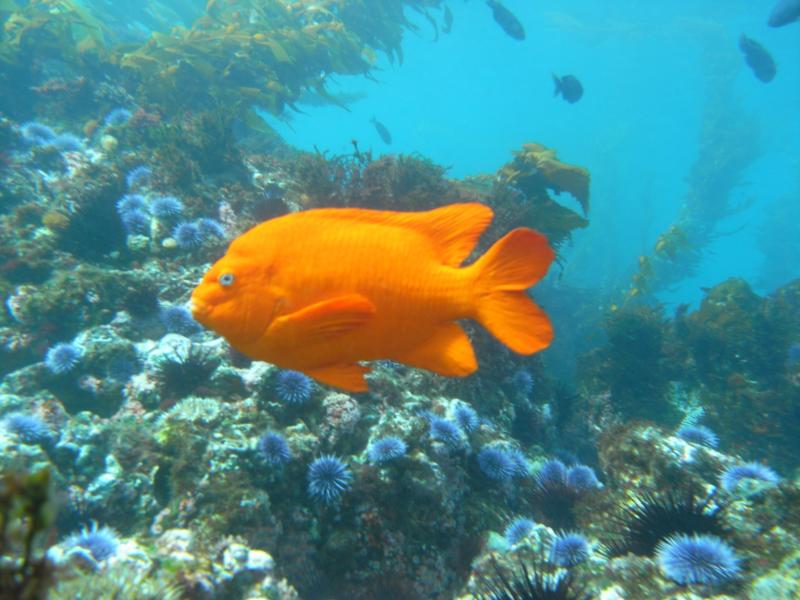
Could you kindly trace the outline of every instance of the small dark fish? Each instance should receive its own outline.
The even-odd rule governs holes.
[[[800,0],[780,0],[773,9],[768,20],[768,25],[772,27],[780,27],[791,23],[800,19]]]
[[[554,95],[561,95],[563,99],[570,103],[574,103],[580,100],[583,94],[583,86],[577,78],[571,75],[566,75],[560,78],[554,74],[552,75],[555,86]]]
[[[385,144],[390,145],[392,144],[392,137],[389,131],[382,123],[378,121],[373,117],[371,121],[380,137]]]
[[[776,65],[770,53],[758,42],[742,34],[739,41],[739,47],[744,55],[746,64],[750,67],[757,79],[765,83],[769,82],[775,77],[776,71]]]
[[[515,15],[502,4],[496,0],[487,0],[487,5],[492,9],[494,19],[507,34],[514,39],[521,41],[525,39],[525,32],[522,25]]]
[[[453,23],[453,15],[449,7],[445,5],[444,12],[444,23],[442,29],[443,33],[448,34],[451,32]]]

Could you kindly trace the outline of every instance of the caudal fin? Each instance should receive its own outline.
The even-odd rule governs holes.
[[[554,84],[554,96],[558,96],[562,91],[561,81],[560,79],[557,75],[553,74],[552,75],[552,76]]]
[[[547,347],[553,339],[552,325],[545,312],[534,303],[525,291],[544,276],[553,260],[554,253],[544,236],[530,229],[519,228],[510,232],[493,245],[473,266],[477,271],[476,292],[477,320],[501,342],[517,353],[526,355],[534,353]]]

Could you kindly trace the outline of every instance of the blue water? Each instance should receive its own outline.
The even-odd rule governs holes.
[[[509,0],[504,4],[522,20],[528,38],[521,43],[507,36],[492,20],[490,9],[482,2],[450,2],[455,21],[451,34],[437,37],[426,20],[417,17],[418,33],[405,36],[403,65],[379,59],[378,83],[356,78],[339,78],[340,91],[366,92],[368,97],[350,106],[350,113],[336,107],[301,107],[307,113],[294,116],[289,127],[275,120],[276,126],[290,143],[306,149],[318,148],[335,154],[349,152],[352,138],[376,153],[419,153],[449,167],[452,178],[496,171],[524,142],[537,141],[556,149],[563,161],[587,167],[592,174],[590,228],[575,234],[562,282],[588,287],[618,285],[634,272],[638,255],[650,253],[657,238],[676,218],[687,190],[686,177],[697,156],[703,111],[717,78],[733,74],[730,102],[756,118],[761,155],[742,176],[744,185],[733,190],[735,199],[754,198],[752,209],[720,222],[716,231],[727,234],[709,245],[696,274],[658,295],[666,304],[698,303],[704,288],[732,276],[744,277],[761,292],[771,291],[759,283],[763,258],[755,242],[764,213],[800,194],[800,117],[800,36],[795,25],[774,29],[765,25],[770,2],[597,2],[572,0],[555,3]],[[778,76],[764,85],[745,66],[736,42],[742,32],[766,45],[778,64]],[[551,73],[578,75],[586,91],[582,100],[573,106],[554,96]],[[374,115],[392,131],[393,145],[385,146],[368,120]]]

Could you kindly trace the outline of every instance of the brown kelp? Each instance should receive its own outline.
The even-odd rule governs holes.
[[[703,256],[703,250],[719,236],[718,226],[721,221],[749,207],[749,202],[736,202],[733,192],[741,184],[744,172],[760,154],[758,143],[758,127],[753,117],[744,111],[734,90],[734,82],[738,71],[731,61],[720,60],[713,62],[722,70],[710,78],[703,116],[698,155],[688,177],[687,189],[677,221],[659,236],[650,254],[641,256],[627,293],[628,299],[658,291],[692,275],[696,270]]]

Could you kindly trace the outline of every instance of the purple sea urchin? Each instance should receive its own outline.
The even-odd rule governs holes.
[[[299,371],[287,370],[283,370],[278,373],[275,384],[275,390],[280,401],[286,404],[297,405],[302,404],[310,399],[313,388],[313,381],[307,376]]]
[[[124,194],[116,203],[116,207],[117,213],[121,216],[129,212],[136,210],[141,211],[145,211],[147,207],[147,204],[144,196],[134,193],[132,194]]]
[[[524,518],[517,518],[506,527],[504,531],[504,538],[510,546],[518,543],[530,534],[536,524],[532,519]]]
[[[505,482],[510,480],[514,475],[517,468],[514,462],[507,452],[499,448],[489,446],[481,449],[477,455],[478,464],[483,474],[488,478],[497,482]]]
[[[201,236],[204,240],[217,239],[225,239],[225,231],[221,224],[216,220],[209,218],[203,218],[196,222]]]
[[[201,246],[203,242],[203,237],[197,224],[185,221],[178,224],[173,228],[172,235],[179,247],[185,249],[192,249]]]
[[[556,535],[551,544],[548,559],[550,563],[560,567],[570,567],[578,565],[588,559],[591,551],[589,543],[585,536],[576,532],[563,532]]]
[[[469,433],[477,429],[480,423],[480,421],[476,412],[471,406],[464,404],[458,404],[453,411],[453,417],[463,432]]]
[[[739,560],[731,547],[718,537],[708,535],[698,536],[676,535],[663,541],[656,550],[656,558],[663,573],[669,578],[682,585],[692,584],[713,585],[721,583],[734,577],[740,572]]]
[[[85,527],[80,531],[67,538],[64,543],[68,547],[80,547],[88,550],[96,561],[103,561],[111,557],[116,553],[119,546],[119,541],[117,535],[112,529],[105,527],[99,527],[93,522],[90,527]]]
[[[341,459],[332,455],[323,455],[312,462],[308,470],[308,492],[311,497],[327,504],[333,503],[349,487],[352,476],[350,470]]]
[[[532,375],[528,371],[520,369],[511,376],[510,382],[515,392],[524,397],[528,397],[533,390],[534,383]]]
[[[176,217],[182,213],[183,209],[183,204],[179,199],[173,196],[157,196],[151,200],[150,207],[150,214],[159,219],[168,219]]]
[[[564,463],[557,459],[550,459],[543,464],[536,476],[536,482],[539,487],[545,489],[556,486],[567,484],[567,469]]]
[[[121,214],[120,218],[127,232],[131,234],[147,234],[150,229],[150,218],[143,210],[134,209]]]
[[[169,333],[174,333],[189,336],[198,332],[202,329],[199,323],[195,321],[190,311],[185,307],[180,305],[162,304],[159,308],[159,319]]]
[[[685,441],[711,448],[717,448],[719,440],[717,434],[707,427],[700,425],[694,425],[692,426],[682,426],[676,433],[677,436]]]
[[[44,361],[45,365],[50,372],[56,375],[66,374],[75,368],[83,357],[83,350],[77,345],[70,343],[59,343],[47,350]]]
[[[566,477],[566,482],[568,486],[576,490],[590,490],[603,487],[592,468],[585,465],[578,464],[571,467],[567,470]]]
[[[720,486],[728,492],[734,492],[743,481],[748,480],[753,480],[773,485],[778,483],[780,478],[776,472],[769,467],[756,462],[750,462],[729,467],[724,471],[720,477]]]
[[[51,432],[48,426],[40,419],[34,416],[21,413],[12,413],[4,416],[3,423],[6,428],[16,434],[19,439],[27,444],[41,444],[48,441],[51,436]]]
[[[371,463],[381,464],[395,460],[404,456],[407,450],[407,446],[405,442],[399,438],[395,437],[386,437],[377,440],[370,445],[368,449],[368,456]]]
[[[451,447],[457,447],[461,446],[463,439],[459,427],[453,422],[437,416],[433,415],[429,419],[429,433],[431,438],[441,442]]]
[[[152,171],[149,167],[142,165],[135,167],[128,172],[126,176],[126,184],[129,190],[130,189],[144,186],[148,184],[152,176]]]
[[[281,434],[273,432],[268,432],[259,439],[257,446],[259,452],[266,462],[273,466],[281,466],[289,462],[291,458],[291,452],[285,439]]]

